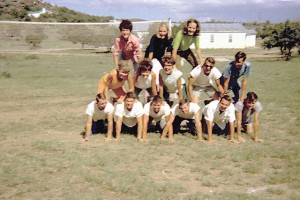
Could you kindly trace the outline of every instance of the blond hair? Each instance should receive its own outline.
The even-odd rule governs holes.
[[[159,31],[161,28],[166,28],[167,30],[167,37],[169,40],[172,36],[168,26],[167,23],[163,22],[162,22],[157,26],[157,30],[156,35],[159,39],[160,38]]]
[[[133,67],[132,62],[131,62],[128,60],[120,60],[118,63],[118,70],[123,70],[130,71],[132,68]]]

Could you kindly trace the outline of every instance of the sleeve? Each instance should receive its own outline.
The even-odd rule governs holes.
[[[164,106],[165,112],[165,116],[166,116],[170,115],[171,111],[171,108],[170,107],[166,102]]]
[[[149,53],[152,52],[154,52],[155,36],[156,37],[154,34],[151,38],[149,45]]]
[[[200,49],[200,36],[195,36],[194,39],[195,49]]]
[[[115,39],[115,44],[114,45],[112,54],[115,55],[117,55],[118,57],[120,50],[120,44],[119,46],[120,39],[118,38]]]
[[[133,45],[134,47],[134,55],[138,58],[140,58],[142,56],[142,52],[139,41],[137,37],[135,37]]]
[[[216,80],[220,79],[222,75],[220,71],[219,72],[219,68],[218,70],[215,66],[213,69],[214,69],[213,78],[215,80]]]
[[[256,102],[254,106],[255,112],[259,113],[260,112],[263,110],[262,106],[260,102]]]
[[[179,31],[176,36],[174,41],[173,42],[173,49],[177,49],[175,50],[179,49],[183,34],[182,35],[182,31]]]
[[[144,114],[148,116],[150,115],[150,102],[146,104],[145,103],[144,110]]]
[[[250,70],[251,66],[250,68],[251,64],[248,62],[246,62],[245,65],[247,67],[244,75],[247,79],[249,77],[251,73],[250,74]]]
[[[171,113],[175,116],[179,114],[179,104],[176,104],[175,106],[171,108],[170,113]]]
[[[230,74],[231,64],[228,64],[224,70],[223,75],[225,78],[230,78]]]
[[[229,117],[229,122],[234,122],[236,120],[235,113],[235,109],[233,104],[231,102],[230,107],[229,111],[230,109]]]
[[[88,105],[85,113],[90,116],[92,116],[94,113],[94,106],[95,102],[94,101],[92,102]]]
[[[108,114],[112,114],[114,111],[114,107],[111,103],[107,103],[108,108],[107,113]]]
[[[168,39],[167,48],[167,52],[172,52],[172,46],[173,38],[169,38],[171,39]]]
[[[206,105],[203,112],[204,116],[205,119],[212,122],[214,119],[214,110],[210,104],[209,104],[207,105]]]
[[[139,101],[136,105],[135,112],[136,117],[140,117],[144,114],[144,110],[142,105]]]
[[[238,112],[242,112],[243,108],[244,107],[243,102],[239,101],[235,104],[235,111]]]
[[[122,117],[123,117],[124,113],[124,103],[120,104],[117,104],[115,110],[115,116]]]
[[[196,67],[193,69],[192,70],[190,73],[190,76],[194,78],[196,78],[197,77],[199,73],[198,74],[199,69],[200,68]]]

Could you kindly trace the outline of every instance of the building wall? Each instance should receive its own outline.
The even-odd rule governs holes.
[[[255,47],[256,45],[256,35],[247,35],[246,38],[246,47]]]
[[[200,45],[201,49],[212,48],[245,48],[246,46],[246,33],[211,33],[205,32],[207,33],[201,33],[200,40]]]

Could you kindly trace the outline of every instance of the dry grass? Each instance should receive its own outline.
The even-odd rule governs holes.
[[[200,143],[187,133],[182,135],[175,135],[176,142],[171,144],[159,140],[159,134],[150,133],[150,141],[146,143],[137,142],[132,135],[124,135],[121,142],[104,142],[104,135],[93,135],[90,143],[82,143],[79,134],[83,128],[85,119],[84,111],[88,103],[93,100],[99,77],[113,67],[111,54],[96,54],[79,54],[77,55],[49,55],[35,54],[31,57],[26,54],[7,54],[0,62],[0,67],[5,65],[12,75],[10,79],[0,77],[1,105],[0,127],[1,131],[0,199],[231,199],[300,199],[300,182],[299,131],[299,102],[300,58],[295,58],[289,62],[280,61],[276,58],[248,58],[253,67],[252,75],[249,81],[248,91],[252,90],[257,93],[264,108],[261,117],[261,137],[265,139],[263,143],[254,143],[251,139],[252,135],[245,135],[247,142],[243,144],[232,144],[225,138],[215,136],[214,144]],[[223,69],[226,62],[218,62],[216,67]],[[190,68],[184,66],[186,75]]]

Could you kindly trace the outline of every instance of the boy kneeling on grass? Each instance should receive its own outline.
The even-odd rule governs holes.
[[[107,135],[105,139],[107,141],[112,139],[113,124],[113,120],[114,106],[110,103],[107,101],[106,97],[103,93],[99,93],[96,97],[96,101],[91,102],[87,107],[86,111],[87,117],[85,129],[86,130],[80,134],[83,136],[83,141],[88,142],[90,138],[90,133],[94,134],[102,132],[106,130],[107,130]],[[106,128],[106,124],[107,122],[107,126]]]
[[[253,133],[254,130],[254,136],[253,140],[256,142],[263,142],[263,140],[258,137],[259,121],[259,114],[262,110],[262,106],[261,106],[260,102],[256,101],[258,100],[256,93],[252,92],[248,92],[246,97],[243,102],[240,101],[235,104],[236,115],[237,121],[237,132],[239,141],[244,142],[245,142],[245,139],[241,137],[241,132],[242,128],[247,134]]]

